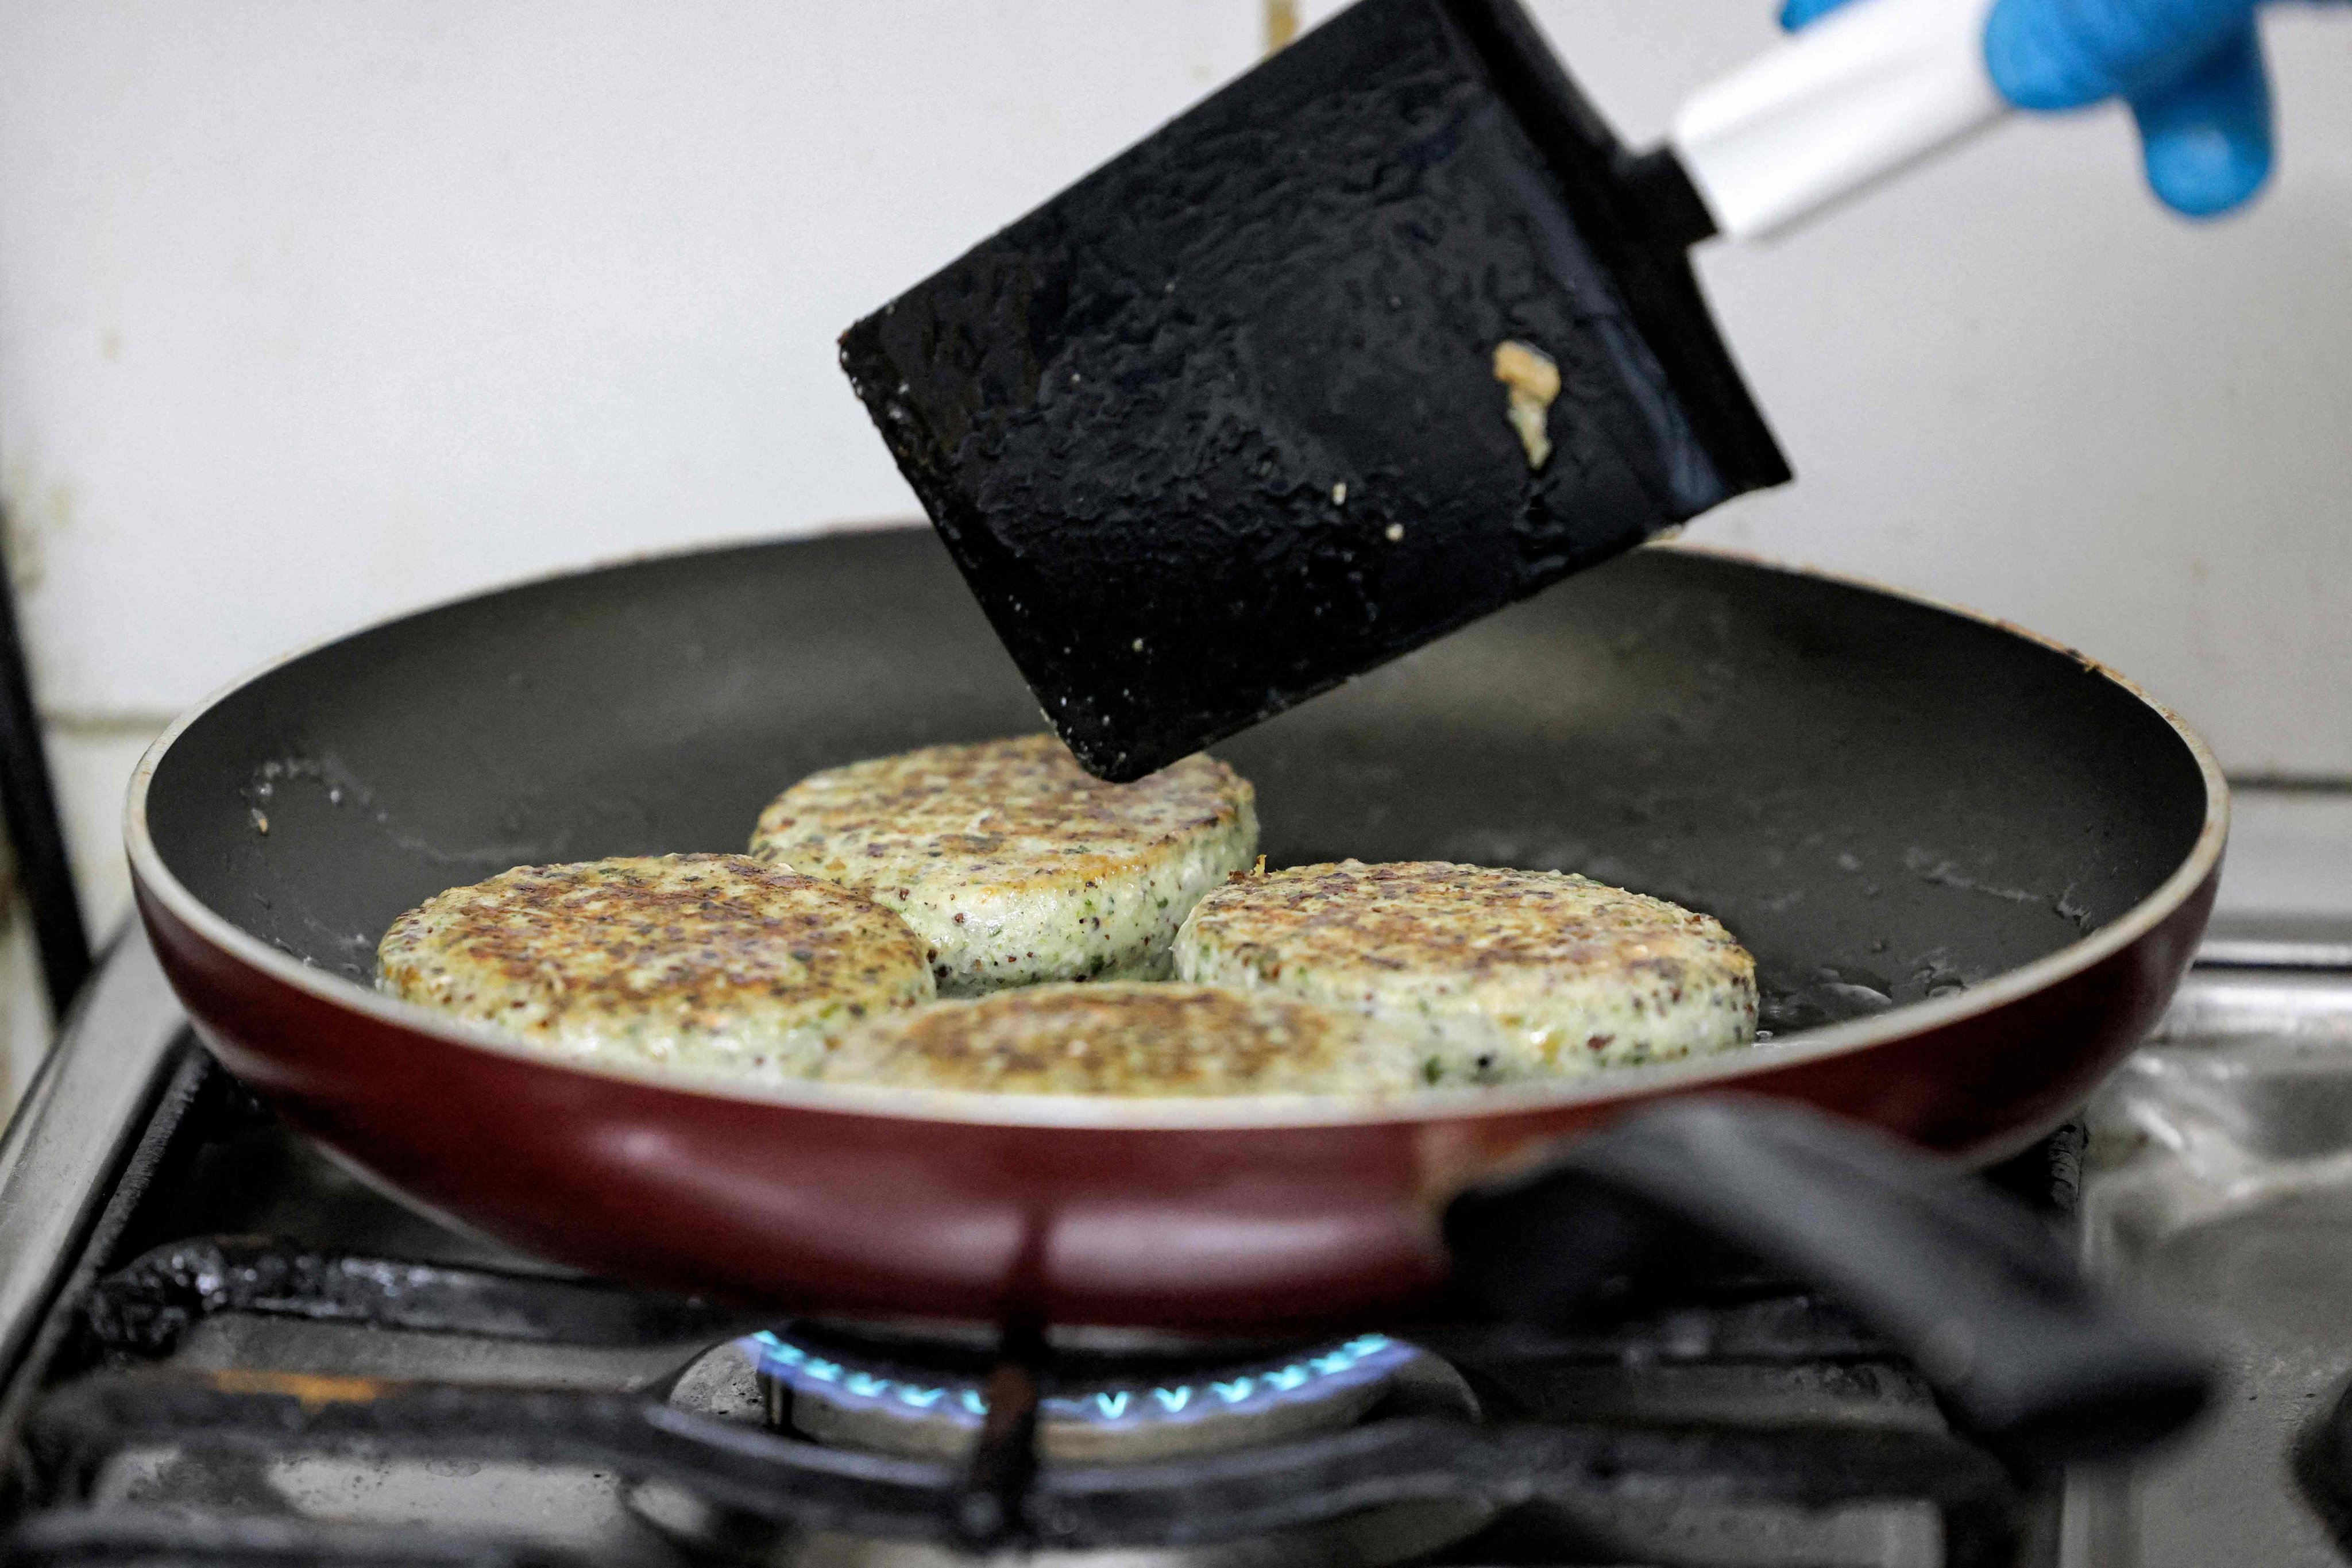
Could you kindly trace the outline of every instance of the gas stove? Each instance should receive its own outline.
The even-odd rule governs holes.
[[[2352,1334],[2304,1355],[2274,1456],[2223,1415],[2140,1471],[2040,1477],[1956,1436],[1922,1377],[1834,1305],[1794,1285],[1734,1270],[1577,1333],[1439,1321],[1307,1343],[1171,1342],[1139,1333],[982,1331],[932,1323],[785,1321],[586,1279],[516,1254],[387,1199],[281,1128],[195,1045],[137,932],[118,943],[0,1149],[0,1436],[9,1448],[8,1563],[950,1564],[984,1559],[1141,1568],[1542,1563],[1979,1565],[2178,1562],[2173,1500],[2206,1486],[2278,1538],[2331,1552],[2338,1449],[2352,1453],[2336,1388],[2352,1370]],[[2230,1063],[2293,1055],[2307,1076],[2352,1042],[2352,972],[2266,968],[2200,969],[2163,1035],[2118,1080],[2079,1125],[1991,1175],[2063,1221],[2089,1169],[2084,1230],[2099,1268],[2148,1278],[2218,1215],[2243,1228],[2248,1205],[2199,1196],[2215,1166],[2189,1157],[2197,1107],[2229,1133]],[[2242,1392],[2263,1384],[2267,1320],[2254,1311],[2231,1329]],[[2335,1144],[2281,1156],[2305,1187],[2331,1173]],[[2333,1244],[2352,1257],[2352,1203]]]

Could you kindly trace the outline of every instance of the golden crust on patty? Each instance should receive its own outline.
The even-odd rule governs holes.
[[[1506,1081],[1720,1050],[1753,1041],[1757,1004],[1753,960],[1713,918],[1569,873],[1496,869],[1438,862],[1369,865],[1352,860],[1235,878],[1197,904],[1175,943],[1176,968],[1181,979],[1273,991],[1380,1017],[1419,1039],[1424,1077],[1432,1083]]]
[[[903,918],[924,938],[940,993],[965,995],[1051,980],[1164,977],[1176,929],[1199,897],[1255,858],[1257,828],[1252,786],[1220,762],[1196,754],[1132,784],[1109,784],[1087,774],[1054,736],[1035,735],[974,744],[937,746],[823,771],[794,784],[764,810],[751,843],[753,855],[866,893]]]
[[[795,875],[745,856],[696,854],[520,868],[439,894],[395,920],[378,948],[379,987],[399,997],[507,1031],[557,1053],[679,1073],[768,1080],[804,1076],[815,1067],[829,1038],[866,1016],[927,1003],[936,994],[920,940],[890,912],[829,882]]]
[[[1174,984],[1111,983],[1037,986],[970,1001],[950,1001],[867,1023],[846,1034],[828,1053],[820,1076],[827,1081],[990,1092],[1155,1097],[1395,1091],[1417,1087],[1416,1058],[1408,1043],[1372,1020],[1273,995]]]

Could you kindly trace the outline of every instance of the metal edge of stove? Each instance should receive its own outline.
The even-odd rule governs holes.
[[[2238,916],[2216,918],[2199,951],[2197,961],[2147,1043],[2160,1046],[2192,1041],[2225,1041],[2258,1037],[2322,1038],[2352,1042],[2352,1010],[2345,1001],[2352,984],[2352,916]]]
[[[132,1195],[122,1191],[121,1176],[150,1135],[157,1109],[172,1097],[188,1098],[201,1071],[182,1011],[142,931],[134,923],[117,939],[60,1032],[0,1141],[0,1409],[20,1408],[26,1372],[37,1378],[39,1357],[27,1358],[78,1272],[91,1264],[91,1244]]]
[[[2145,1043],[2155,1053],[2211,1054],[2225,1064],[2234,1051],[2285,1048],[2305,1062],[2352,1051],[2352,914],[2217,915],[2172,1004]],[[2141,1568],[2150,1562],[2178,1559],[2150,1556],[2131,1500],[2141,1485],[2132,1467],[2090,1466],[2073,1468],[2065,1479],[2058,1561],[2065,1568]],[[2125,1265],[2107,1238],[2103,1242],[2091,1187],[2115,1178],[2115,1173],[2086,1170],[2083,1261],[2087,1272],[2114,1285]],[[2298,1500],[2291,1493],[2250,1506],[2295,1508]]]
[[[2323,971],[2352,971],[2352,916],[2318,914],[2261,915],[2243,913],[2221,913],[2212,919],[2196,958],[2201,967]]]

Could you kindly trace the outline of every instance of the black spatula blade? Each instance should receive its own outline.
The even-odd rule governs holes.
[[[1705,220],[1672,171],[1626,156],[1510,0],[1364,0],[854,327],[842,339],[844,367],[1057,731],[1088,769],[1115,781],[1138,777],[1748,489],[1785,480],[1789,471],[1716,333],[1682,249]],[[1558,397],[1538,416],[1549,455],[1515,427],[1495,351],[1521,343],[1558,367]]]

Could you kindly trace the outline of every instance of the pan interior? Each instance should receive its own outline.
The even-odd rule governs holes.
[[[2196,755],[2160,714],[2123,687],[2068,655],[1985,623],[1856,586],[1692,552],[1650,548],[1575,578],[1215,748],[1257,784],[1269,862],[1431,858],[1580,871],[1717,914],[1759,957],[1767,1028],[1783,1034],[1967,987],[2063,947],[2147,898],[2192,850],[2208,803]],[[812,769],[923,744],[1040,730],[1036,707],[929,529],[906,529],[688,554],[560,578],[467,600],[368,630],[271,668],[195,717],[160,760],[148,795],[148,825],[165,866],[212,910],[281,951],[364,984],[384,927],[427,895],[523,863],[743,847],[761,805]]]

